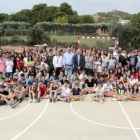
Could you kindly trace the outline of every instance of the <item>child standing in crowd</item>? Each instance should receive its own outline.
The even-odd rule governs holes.
[[[10,56],[7,57],[6,66],[6,76],[9,76],[12,80],[13,74],[13,69],[14,65],[12,61],[10,60]]]
[[[99,57],[98,62],[96,66],[96,72],[97,72],[100,77],[103,71],[103,68],[102,61],[101,57]]]

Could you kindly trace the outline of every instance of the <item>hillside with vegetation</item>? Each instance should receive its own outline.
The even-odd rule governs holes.
[[[121,11],[113,10],[113,11],[105,13],[106,12],[99,12],[93,15],[93,17],[95,21],[101,23],[102,22],[106,22],[107,23],[113,20],[114,20],[114,18],[118,20],[120,19],[125,20],[130,20],[131,16],[131,14]]]

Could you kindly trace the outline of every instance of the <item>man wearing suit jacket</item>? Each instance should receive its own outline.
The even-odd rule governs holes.
[[[77,71],[83,70],[83,67],[85,63],[85,61],[84,57],[81,53],[81,49],[78,49],[77,52],[76,56],[75,54],[73,58],[74,70],[79,70]]]

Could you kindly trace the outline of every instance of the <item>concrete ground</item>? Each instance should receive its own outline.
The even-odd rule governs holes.
[[[135,140],[140,139],[140,101],[129,101],[123,102],[111,101],[111,98],[105,98],[104,104],[89,100],[91,95],[85,95],[83,101],[75,101],[71,103],[67,103],[59,101],[55,103],[49,103],[49,100],[45,99],[38,103],[29,103],[27,98],[20,104],[18,104],[16,108],[12,109],[7,105],[0,107],[0,140],[60,140]]]

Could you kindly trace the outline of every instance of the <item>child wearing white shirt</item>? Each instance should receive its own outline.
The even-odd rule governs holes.
[[[70,98],[70,88],[68,86],[68,81],[66,80],[65,79],[64,86],[61,86],[58,90],[62,91],[61,92],[61,95],[56,97],[58,98],[57,99],[61,100],[62,101],[68,102],[69,104]]]
[[[12,62],[10,57],[7,57],[6,66],[6,76],[9,76],[11,79],[13,76],[13,69],[14,65],[13,60]]]

